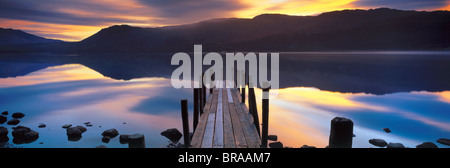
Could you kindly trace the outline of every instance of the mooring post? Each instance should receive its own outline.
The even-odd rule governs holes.
[[[193,90],[194,94],[194,104],[193,121],[193,129],[195,132],[198,123],[199,115],[200,110],[198,109],[200,108],[199,105],[199,90],[198,88],[194,88]]]
[[[201,84],[202,85],[203,81],[202,80],[202,76],[199,77],[199,83],[200,81],[201,85],[199,87],[201,88],[197,88],[198,90],[198,97],[199,95],[198,99],[200,115],[202,115],[204,111],[203,110],[203,105],[202,107],[203,101],[202,103],[203,99],[202,96],[203,96],[202,92],[202,88]]]
[[[242,73],[241,79],[243,80],[244,85],[242,89],[241,95],[242,103],[246,104],[245,103],[246,101],[246,86],[247,84],[245,75],[246,76],[245,71],[244,70]]]
[[[331,120],[331,126],[329,140],[329,148],[351,148],[352,146],[353,132],[353,122],[349,119],[341,117],[335,117],[335,118]]]
[[[187,149],[190,145],[189,132],[189,128],[188,111],[188,101],[186,99],[182,99],[184,100],[181,100],[181,104],[182,120],[183,130],[184,144]]]
[[[203,78],[204,80],[204,74],[205,74],[203,71],[202,76],[202,103],[201,108],[205,108],[204,107],[206,103],[206,88],[204,82]]]
[[[250,87],[249,88],[249,110],[253,117],[253,121],[256,128],[259,136],[261,136],[260,130],[259,119],[258,113],[257,110],[256,98],[254,90],[254,88]]]
[[[262,105],[262,134],[261,147],[263,148],[267,148],[268,142],[268,133],[269,115],[269,88],[264,88],[263,91],[262,96],[263,94]]]

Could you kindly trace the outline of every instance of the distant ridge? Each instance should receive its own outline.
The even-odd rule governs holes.
[[[315,16],[292,16],[280,14],[263,14],[250,19],[229,18],[225,19],[213,19],[185,25],[150,28],[144,28],[125,25],[117,25],[105,28],[93,35],[79,42],[69,43],[61,43],[57,45],[29,45],[16,48],[10,46],[6,48],[0,47],[0,51],[7,52],[39,52],[43,51],[60,52],[170,52],[193,51],[193,44],[202,44],[205,51],[331,51],[366,50],[450,50],[450,11],[434,11],[430,12],[416,11],[407,11],[384,8],[367,10],[348,10],[328,12]]]
[[[41,37],[31,34],[25,32],[20,30],[0,28],[0,45],[11,44],[21,44],[40,43],[48,43],[63,42],[59,40],[49,39]]]

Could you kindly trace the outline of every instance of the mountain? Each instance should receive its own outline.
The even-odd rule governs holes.
[[[213,19],[185,25],[150,28],[133,27],[126,25],[117,25],[106,28],[91,36],[79,42],[71,43],[60,43],[56,45],[41,45],[37,46],[31,45],[18,48],[8,47],[7,51],[13,52],[32,51],[75,52],[179,52],[183,51],[192,52],[194,44],[203,44],[203,51],[320,51],[353,50],[450,50],[450,11],[434,11],[430,12],[418,11],[406,11],[384,8],[366,10],[348,10],[328,12],[315,16],[293,16],[278,14],[263,14],[250,19],[231,18]],[[0,47],[0,52],[5,50]]]
[[[48,43],[63,42],[59,40],[49,39],[30,34],[20,30],[0,28],[0,45],[11,44],[21,44],[40,43]]]

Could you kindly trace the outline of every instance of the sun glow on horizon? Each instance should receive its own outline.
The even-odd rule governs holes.
[[[395,8],[398,3],[392,2],[380,2],[374,5],[372,1],[362,0],[263,0],[259,1],[245,0],[219,1],[221,0],[201,1],[185,1],[177,0],[165,2],[145,1],[141,0],[121,1],[117,0],[73,1],[65,1],[56,3],[51,0],[44,0],[39,2],[20,1],[13,1],[10,9],[6,3],[0,10],[6,10],[0,16],[0,27],[7,28],[19,29],[42,37],[67,41],[80,41],[94,34],[103,28],[115,25],[125,24],[133,26],[146,27],[154,27],[169,26],[193,23],[214,18],[252,18],[261,14],[274,13],[293,15],[315,15],[326,12],[349,9],[369,9],[381,7],[388,7]],[[432,2],[417,2],[411,0],[410,4],[417,10],[450,10],[450,1],[443,3],[442,1],[436,4],[431,4]],[[11,10],[18,6],[21,10]]]

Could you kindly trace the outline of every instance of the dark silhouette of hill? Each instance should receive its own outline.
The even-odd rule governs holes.
[[[24,51],[67,52],[178,52],[182,51],[193,52],[193,44],[202,44],[204,51],[320,51],[353,50],[450,50],[450,11],[442,11],[425,12],[419,11],[406,11],[384,8],[369,10],[348,10],[329,12],[314,16],[293,16],[278,14],[263,14],[250,19],[229,18],[208,20],[192,24],[152,28],[144,28],[125,25],[117,25],[106,28],[91,36],[79,42],[44,45],[29,45],[18,47],[0,48],[1,51],[18,52]]]
[[[8,29],[0,28],[0,45],[11,44],[21,44],[40,43],[48,43],[63,42],[59,40],[49,39],[45,38],[34,35],[21,31],[22,30]]]

